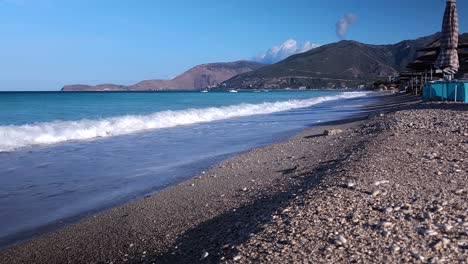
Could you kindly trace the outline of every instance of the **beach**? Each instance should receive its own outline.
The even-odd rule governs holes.
[[[0,251],[0,263],[220,263],[284,263],[405,262],[433,262],[462,263],[468,261],[467,179],[468,175],[468,105],[452,103],[421,103],[414,97],[402,95],[383,95],[377,104],[365,107],[370,112],[306,129],[294,138],[248,151],[221,163],[194,178],[141,199],[90,217],[70,226],[39,238]]]

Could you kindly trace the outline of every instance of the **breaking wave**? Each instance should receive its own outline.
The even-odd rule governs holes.
[[[128,134],[147,130],[151,130],[220,120],[253,115],[266,114],[294,109],[309,107],[313,105],[328,101],[366,96],[367,92],[346,92],[332,96],[324,96],[301,100],[294,100],[274,102],[266,102],[258,104],[243,104],[220,107],[214,107],[199,109],[189,109],[173,111],[163,111],[145,115],[129,115],[93,120],[86,119],[75,121],[58,121],[20,125],[0,126],[0,152],[11,151],[19,148],[31,146],[53,144],[68,141],[87,140],[97,138],[114,136]]]

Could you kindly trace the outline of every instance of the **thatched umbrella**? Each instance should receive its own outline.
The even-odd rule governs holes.
[[[451,75],[455,74],[459,68],[459,63],[458,54],[457,50],[459,37],[458,18],[456,4],[456,0],[447,0],[446,7],[443,20],[442,33],[440,48],[440,52],[435,64],[435,67]]]

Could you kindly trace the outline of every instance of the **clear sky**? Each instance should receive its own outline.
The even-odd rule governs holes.
[[[368,43],[386,44],[428,35],[440,31],[445,0],[220,0],[16,0],[0,0],[0,90],[57,90],[66,84],[91,84],[108,83],[131,84],[144,79],[170,78],[198,64],[204,63],[250,59],[274,46],[291,39],[296,40],[299,51],[301,43],[326,44],[340,40],[335,31],[337,22],[350,13],[358,19],[349,27],[346,38]],[[458,6],[461,32],[468,30],[468,5],[468,1],[458,0]]]

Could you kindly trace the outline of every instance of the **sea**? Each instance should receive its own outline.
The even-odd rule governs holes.
[[[150,194],[193,177],[217,163],[243,151],[289,138],[297,134],[301,130],[321,123],[345,118],[362,112],[362,107],[373,100],[369,92],[357,91],[305,91],[217,92],[80,92],[0,92],[0,247],[6,247],[41,235],[106,209]]]

